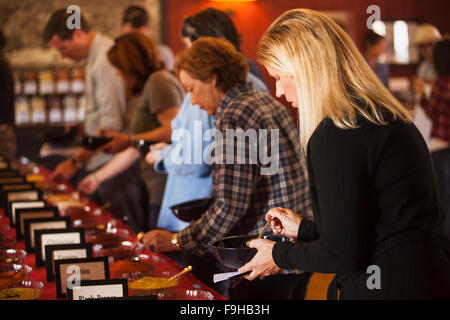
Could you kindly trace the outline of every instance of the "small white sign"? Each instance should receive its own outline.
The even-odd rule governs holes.
[[[45,246],[47,245],[68,244],[77,244],[81,243],[80,234],[79,232],[66,232],[68,233],[64,233],[58,234],[59,233],[51,234],[43,234],[41,237],[41,256],[43,261],[45,261]]]
[[[73,300],[86,300],[90,299],[111,298],[119,298],[124,297],[123,292],[123,284],[111,284],[109,285],[102,285],[73,287]]]

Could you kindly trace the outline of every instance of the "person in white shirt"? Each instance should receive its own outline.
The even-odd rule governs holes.
[[[106,54],[109,49],[114,45],[114,41],[101,33],[91,30],[82,14],[80,16],[80,29],[70,29],[67,22],[71,14],[67,13],[65,8],[54,12],[48,20],[43,32],[43,41],[60,52],[62,56],[77,61],[85,60],[86,87],[85,94],[86,103],[85,110],[85,119],[79,132],[88,136],[96,135],[101,129],[120,132],[126,131],[129,124],[126,123],[127,105],[123,80],[109,61]],[[113,156],[97,150],[92,151],[80,147],[72,159],[65,160],[57,166],[52,176],[53,179],[66,179],[75,184],[86,175],[105,165]],[[111,213],[123,215],[126,207],[130,207],[130,201],[137,202],[142,200],[132,199],[132,193],[138,194],[140,188],[139,181],[132,180],[134,176],[140,177],[136,173],[130,172],[122,177],[118,177],[118,181],[112,182],[108,185],[102,185],[94,199],[100,203],[111,202]],[[116,187],[122,179],[127,179],[127,193],[115,194]],[[136,190],[132,190],[135,185]]]

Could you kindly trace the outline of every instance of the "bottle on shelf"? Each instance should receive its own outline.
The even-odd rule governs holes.
[[[73,69],[72,68],[71,90],[70,90],[72,94],[80,95],[84,93],[85,89],[85,83],[84,68],[80,67],[78,67]]]
[[[54,80],[53,71],[51,70],[41,70],[39,73],[39,92],[40,96],[48,96],[53,94],[54,92]]]
[[[66,95],[64,98],[63,102],[64,106],[64,123],[67,124],[73,124],[77,122],[77,100],[75,96],[73,95]]]
[[[31,100],[31,124],[36,125],[42,125],[46,123],[46,102],[44,98],[39,96],[34,96]]]
[[[21,126],[28,125],[30,122],[30,110],[27,98],[23,96],[17,96],[15,100],[15,123],[17,126]]]
[[[63,115],[61,103],[61,99],[59,97],[55,96],[50,99],[50,106],[48,114],[48,123],[51,125],[59,125],[63,123]]]
[[[82,95],[78,97],[78,103],[77,116],[77,120],[79,124],[85,120],[85,97],[86,96]]]
[[[71,89],[71,84],[69,70],[66,68],[62,68],[58,70],[57,69],[56,76],[56,94],[60,95],[64,95],[69,93]]]
[[[33,70],[26,70],[24,76],[22,91],[23,94],[29,96],[34,96],[38,94],[38,85],[36,76],[36,72]]]

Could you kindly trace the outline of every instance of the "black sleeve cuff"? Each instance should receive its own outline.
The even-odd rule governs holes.
[[[315,240],[319,238],[319,236],[316,225],[313,221],[303,219],[300,224],[298,230],[297,241],[300,241],[307,242]]]
[[[295,244],[291,242],[276,242],[274,246],[272,252],[272,256],[276,265],[281,268],[284,269],[291,269],[292,267],[287,258],[288,254],[286,253],[290,250],[289,249]]]

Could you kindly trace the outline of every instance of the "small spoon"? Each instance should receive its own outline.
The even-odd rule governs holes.
[[[135,241],[133,243],[132,247],[134,250],[134,248],[140,241],[144,236],[146,234],[143,232],[139,232],[136,237]]]
[[[191,271],[192,270],[192,266],[189,265],[189,266],[183,269],[182,271],[175,275],[169,278],[169,280],[172,280],[178,277],[179,277],[184,274]]]
[[[272,220],[274,218],[272,218],[268,220],[263,229],[260,233],[258,237],[255,239],[260,239],[262,235]]]
[[[258,237],[247,241],[246,244],[247,247],[249,247],[249,243],[251,240],[255,240],[260,239],[262,235],[272,220],[274,218],[272,218],[268,220],[263,228],[263,229],[260,233]]]

